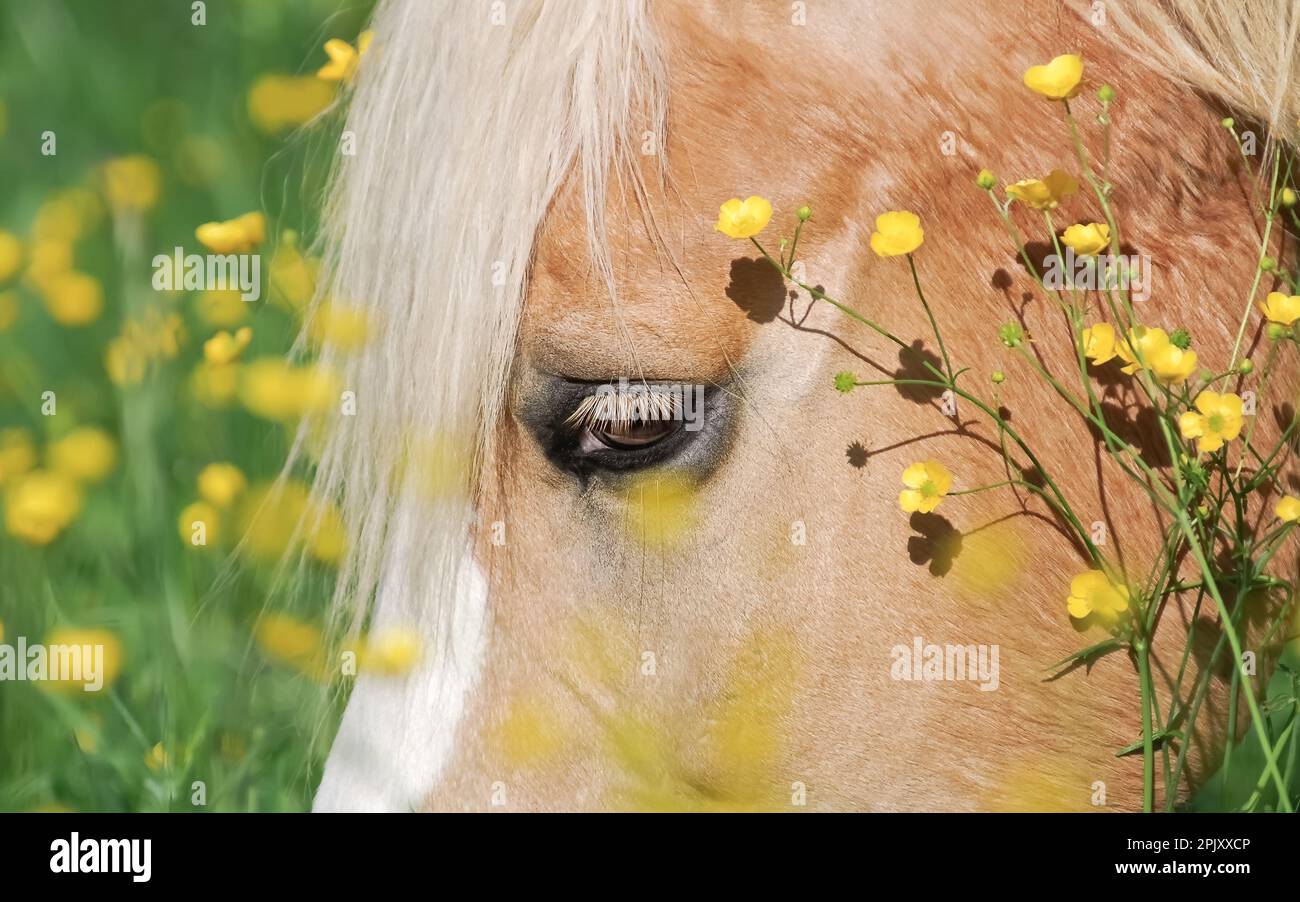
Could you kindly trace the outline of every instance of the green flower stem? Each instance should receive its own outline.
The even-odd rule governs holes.
[[[1256,271],[1244,307],[1242,318],[1238,329],[1230,362],[1229,369],[1235,368],[1246,328],[1250,316],[1254,301],[1264,270],[1260,265],[1268,247],[1276,214],[1276,200],[1280,158],[1280,153],[1275,153],[1274,157],[1270,191],[1271,200],[1266,211],[1266,221],[1260,246],[1256,259]]]
[[[1135,643],[1135,650],[1138,664],[1142,714],[1143,750],[1143,812],[1153,812],[1154,796],[1154,758],[1152,716],[1153,691],[1149,652],[1149,640],[1140,637]]]
[[[953,368],[937,323],[921,287],[913,255],[908,253],[907,258],[916,291],[918,296],[930,322],[942,355],[950,384],[954,382]]]

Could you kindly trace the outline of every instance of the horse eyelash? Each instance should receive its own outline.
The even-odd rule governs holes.
[[[625,427],[635,422],[641,422],[671,419],[681,414],[681,398],[667,389],[653,385],[642,385],[630,392],[615,388],[599,391],[583,398],[565,422],[573,428],[589,428],[595,426]]]

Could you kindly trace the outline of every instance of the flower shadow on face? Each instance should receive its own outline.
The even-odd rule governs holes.
[[[785,306],[786,290],[783,278],[769,262],[760,258],[738,258],[731,261],[730,280],[725,293],[746,315],[749,320],[762,324],[772,322]]]
[[[892,378],[900,380],[937,380],[935,373],[925,367],[926,362],[940,372],[943,368],[942,361],[936,353],[925,349],[922,341],[918,339],[908,347],[899,349],[898,356],[900,367],[892,374]],[[898,392],[903,398],[918,404],[929,404],[942,397],[943,389],[937,386],[901,384],[896,386]]]
[[[943,577],[949,573],[962,548],[962,534],[944,516],[933,513],[913,512],[909,519],[909,526],[919,534],[909,537],[907,544],[909,557],[916,565],[928,565],[931,575]]]

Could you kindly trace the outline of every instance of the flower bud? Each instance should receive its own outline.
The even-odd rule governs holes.
[[[1098,89],[1097,96],[1102,103],[1109,103],[1115,99],[1116,93],[1114,89],[1108,84],[1104,84]]]
[[[1234,128],[1235,124],[1233,117],[1226,117],[1220,121],[1223,128],[1230,130]]]
[[[1190,347],[1192,342],[1190,334],[1184,329],[1180,328],[1174,331],[1169,337],[1170,343],[1182,350],[1186,350]]]
[[[805,222],[809,220],[812,214],[811,208],[807,205],[803,205],[797,211],[797,215],[800,222]]]
[[[846,371],[842,371],[835,374],[834,379],[834,386],[836,390],[841,393],[847,393],[852,391],[856,386],[856,377],[852,372]]]
[[[1259,264],[1260,269],[1265,272],[1270,272],[1276,269],[1277,264],[1274,258],[1266,256],[1267,257],[1262,258]]]
[[[1249,359],[1244,359],[1237,365],[1237,372],[1241,375],[1248,375],[1254,371],[1254,363]]]
[[[1005,381],[1005,374],[1001,371],[994,371],[990,376],[992,384],[999,385]]]
[[[1280,197],[1280,204],[1284,207],[1291,207],[1296,205],[1297,201],[1297,192],[1293,189],[1288,187],[1281,190]]]
[[[1278,323],[1270,323],[1267,328],[1267,335],[1272,340],[1279,340],[1283,338],[1288,334],[1288,328]]]
[[[1014,348],[1022,344],[1024,340],[1024,331],[1021,325],[1017,322],[1012,321],[1001,326],[999,330],[999,338],[1006,347],[1010,348]]]
[[[987,169],[982,169],[977,176],[976,181],[977,186],[983,190],[990,190],[996,185],[996,179],[993,173]]]

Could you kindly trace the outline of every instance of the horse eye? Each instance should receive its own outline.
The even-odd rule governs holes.
[[[579,444],[580,450],[587,452],[604,449],[629,451],[647,448],[657,444],[675,433],[680,425],[681,420],[636,419],[630,421],[592,424],[584,428]]]

